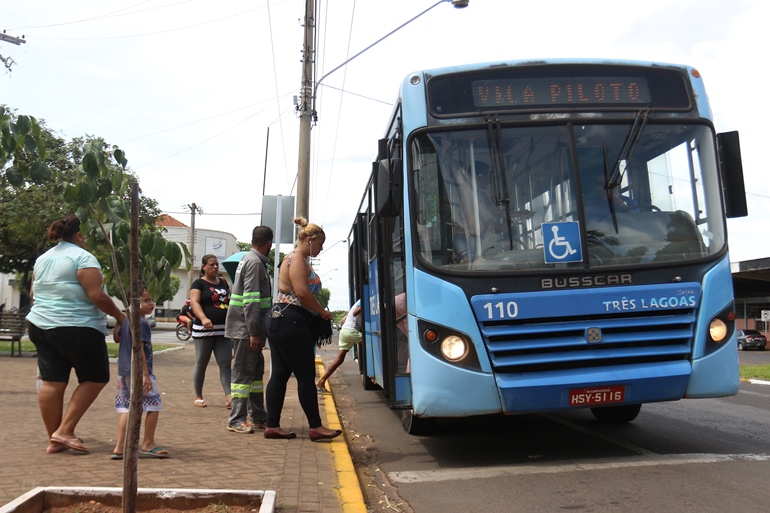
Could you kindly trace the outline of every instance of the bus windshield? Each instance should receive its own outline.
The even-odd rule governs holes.
[[[498,271],[609,267],[679,262],[703,258],[720,252],[725,244],[725,229],[717,172],[716,152],[713,132],[707,125],[657,124],[644,118],[644,122],[503,128],[496,124],[472,129],[422,132],[412,137],[409,148],[412,220],[419,244],[418,252],[424,262],[447,271]],[[545,262],[543,223],[577,222],[584,256],[580,262]]]

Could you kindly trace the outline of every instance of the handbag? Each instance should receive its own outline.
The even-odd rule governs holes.
[[[332,339],[332,325],[331,320],[325,320],[319,315],[311,315],[309,321],[309,327],[312,338],[318,347],[331,343]]]

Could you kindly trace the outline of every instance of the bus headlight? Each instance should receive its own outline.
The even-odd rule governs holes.
[[[722,319],[718,318],[714,318],[711,322],[709,327],[711,339],[715,342],[720,343],[724,341],[727,336],[728,330],[726,323]]]
[[[468,344],[464,339],[456,335],[449,335],[441,341],[441,352],[443,357],[451,362],[455,362],[463,359],[468,353]]]

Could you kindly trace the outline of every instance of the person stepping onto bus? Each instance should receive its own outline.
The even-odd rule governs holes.
[[[319,393],[327,392],[325,384],[329,378],[344,361],[348,352],[357,344],[362,341],[362,336],[360,324],[358,321],[358,317],[361,311],[360,300],[358,300],[349,311],[345,320],[339,333],[339,351],[335,359],[331,364],[322,377],[316,382],[316,386]]]

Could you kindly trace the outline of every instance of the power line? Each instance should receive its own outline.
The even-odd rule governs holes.
[[[394,104],[391,102],[381,100],[370,97],[347,90],[343,88],[339,88],[326,84],[321,84],[322,87],[333,89],[337,90],[346,94],[357,96],[361,98],[384,104],[390,106]]]
[[[253,215],[261,216],[262,214],[261,212],[243,213],[220,213],[200,212],[199,215],[210,216],[255,216]],[[162,214],[177,214],[181,215],[190,213],[189,211],[185,212],[163,211]]]
[[[72,38],[66,37],[56,37],[34,36],[38,39],[68,41],[80,41],[103,40],[124,39],[153,36],[194,28],[233,18],[259,10],[264,9],[264,7],[259,7],[251,9],[215,19],[193,24],[161,31],[138,34],[117,36],[95,37],[76,37]],[[78,23],[91,20],[82,20],[80,21],[71,23]],[[95,19],[100,19],[104,17],[92,18]],[[49,26],[43,26],[42,28],[46,28]],[[64,23],[65,25],[70,23]]]

